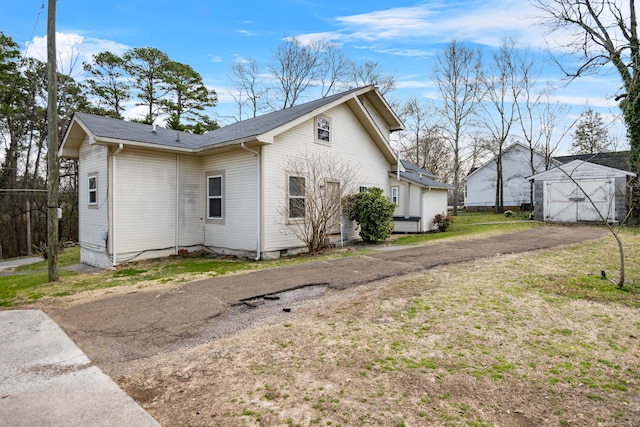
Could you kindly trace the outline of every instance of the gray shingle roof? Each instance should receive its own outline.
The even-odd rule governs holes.
[[[630,171],[629,159],[630,153],[629,151],[622,151],[618,152],[610,152],[590,154],[580,154],[554,157],[554,159],[564,164],[568,163],[574,160],[580,160],[609,167],[626,171]]]
[[[400,172],[401,178],[421,185],[427,187],[445,189],[453,189],[454,187],[452,185],[440,182],[434,179],[428,177],[422,176],[413,172]]]
[[[214,144],[244,139],[257,136],[270,131],[286,124],[315,110],[336,100],[362,89],[363,88],[357,88],[295,106],[263,115],[258,117],[234,123],[206,134],[212,137]]]
[[[77,118],[97,137],[109,138],[121,140],[139,142],[177,148],[189,148],[194,149],[211,142],[211,138],[206,135],[198,135],[162,128],[157,126],[154,133],[153,126],[134,122],[130,122],[112,118],[84,113],[75,113],[75,117]]]
[[[192,134],[164,128],[156,126],[155,131],[151,125],[132,122],[84,113],[75,113],[75,117],[81,121],[96,137],[109,138],[119,140],[145,143],[174,148],[201,149],[229,142],[245,140],[271,131],[334,101],[364,88],[356,88],[323,98],[235,123],[202,135]]]
[[[416,183],[425,187],[445,189],[453,189],[454,186],[435,180],[436,176],[426,170],[421,168],[414,164],[405,160],[401,160],[402,165],[407,170],[404,172],[400,172],[400,178]]]

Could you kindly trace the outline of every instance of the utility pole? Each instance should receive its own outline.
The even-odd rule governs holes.
[[[48,282],[54,282],[59,280],[58,257],[58,205],[59,165],[57,153],[58,149],[58,127],[57,104],[57,79],[55,23],[56,19],[56,0],[48,0],[47,39],[47,67],[48,89],[47,127],[48,149],[48,177],[47,181],[48,191],[47,214],[47,243],[48,265]]]

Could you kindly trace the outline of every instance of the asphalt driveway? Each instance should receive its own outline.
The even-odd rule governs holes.
[[[231,308],[258,297],[319,285],[340,290],[385,279],[423,272],[437,266],[505,254],[526,252],[572,244],[605,237],[606,233],[603,229],[594,227],[545,225],[525,231],[491,237],[448,241],[392,250],[381,250],[371,255],[308,263],[214,278],[188,283],[166,290],[133,290],[129,293],[100,298],[82,303],[45,310],[49,314],[97,366],[112,365],[173,350],[197,341],[198,337],[215,327],[216,323],[229,318]]]

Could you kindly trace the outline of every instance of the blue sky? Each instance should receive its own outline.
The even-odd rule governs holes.
[[[392,95],[402,100],[414,95],[428,99],[437,96],[430,79],[434,58],[452,38],[489,53],[508,37],[516,38],[519,44],[537,50],[557,41],[545,37],[544,28],[536,25],[539,13],[525,0],[399,0],[395,1],[301,0],[237,1],[183,0],[179,2],[163,0],[113,0],[100,2],[73,0],[58,0],[57,13],[58,49],[60,53],[59,68],[77,78],[81,76],[81,63],[96,53],[107,50],[120,54],[132,47],[155,47],[168,54],[171,59],[189,64],[202,75],[207,85],[217,91],[220,99],[218,109],[221,116],[233,109],[228,76],[232,62],[244,58],[254,58],[265,65],[284,36],[296,36],[304,40],[321,37],[341,43],[345,54],[356,62],[377,61],[384,71],[395,75],[397,88]],[[572,121],[589,105],[609,120],[619,113],[614,98],[619,85],[617,75],[587,77],[567,85],[562,82],[559,70],[547,65],[540,79],[557,85],[556,99],[573,107],[566,121]],[[0,29],[15,40],[31,56],[45,59],[47,6],[44,0],[1,0]],[[612,133],[621,134],[621,126],[612,126]],[[563,144],[562,152],[566,151],[570,142],[570,137]]]

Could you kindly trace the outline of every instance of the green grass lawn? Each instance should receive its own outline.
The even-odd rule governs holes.
[[[65,248],[59,255],[60,278],[58,282],[48,283],[47,261],[16,268],[17,275],[0,276],[0,306],[22,306],[46,296],[51,297],[70,295],[83,291],[120,286],[132,286],[143,287],[151,284],[174,283],[181,283],[203,278],[245,271],[275,267],[292,264],[365,254],[371,251],[354,246],[343,250],[333,250],[319,256],[303,256],[287,257],[274,261],[230,260],[208,257],[173,257],[140,261],[122,265],[115,269],[92,274],[81,274],[64,270],[64,268],[79,263],[79,247]],[[517,214],[511,217],[490,213],[462,213],[453,219],[453,224],[447,232],[439,232],[402,236],[398,238],[390,239],[389,243],[397,245],[415,245],[438,239],[461,237],[471,235],[511,232],[534,227],[537,223],[523,220],[523,216]]]
[[[489,233],[499,233],[521,231],[540,225],[541,224],[528,219],[529,213],[521,213],[517,212],[512,216],[508,217],[503,214],[497,214],[490,212],[481,212],[475,213],[461,212],[458,216],[452,217],[452,224],[446,232],[437,232],[421,234],[412,234],[400,237],[392,241],[394,245],[413,245],[446,238],[461,237]]]

